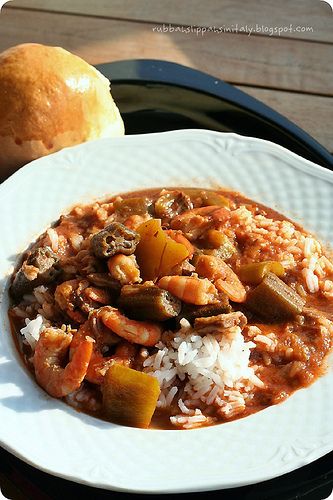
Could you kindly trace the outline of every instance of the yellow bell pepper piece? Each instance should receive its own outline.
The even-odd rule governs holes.
[[[145,373],[140,372],[119,364],[114,364],[109,369],[105,375],[102,388],[103,398],[103,405],[104,415],[114,423],[142,428],[148,428],[152,417],[156,407],[160,391],[159,384],[156,378]]]
[[[245,283],[250,284],[256,285],[262,282],[264,278],[268,273],[272,273],[279,277],[283,277],[285,273],[285,269],[281,263],[277,261],[264,261],[240,266],[238,273],[240,280]]]
[[[169,274],[174,266],[179,264],[189,256],[189,251],[186,246],[175,241],[164,232],[161,227],[161,221],[158,219],[151,219],[140,225],[137,231],[140,235],[140,241],[136,248],[135,254],[143,280],[154,280],[158,278]]]

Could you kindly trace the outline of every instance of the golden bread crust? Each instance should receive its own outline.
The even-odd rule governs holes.
[[[0,54],[0,161],[1,175],[6,168],[12,170],[40,156],[54,152],[64,147],[103,137],[124,135],[123,121],[110,93],[110,85],[108,79],[82,59],[61,48],[29,43],[11,48]]]

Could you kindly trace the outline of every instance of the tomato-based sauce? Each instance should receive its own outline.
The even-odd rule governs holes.
[[[324,373],[326,358],[332,347],[333,317],[333,266],[329,254],[320,242],[299,225],[275,211],[231,191],[181,188],[169,188],[133,192],[85,206],[76,206],[43,234],[23,255],[11,285],[12,304],[9,313],[16,344],[24,362],[44,390],[82,411],[103,419],[126,425],[170,429],[187,429],[215,424],[241,418],[283,401],[295,391],[308,386]]]

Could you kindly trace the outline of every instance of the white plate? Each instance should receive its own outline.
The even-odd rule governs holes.
[[[332,370],[309,388],[297,392],[284,403],[267,409],[247,418],[207,428],[188,431],[141,430],[114,425],[77,412],[60,401],[48,397],[36,384],[20,361],[12,341],[7,317],[8,299],[7,295],[8,275],[19,252],[26,248],[32,241],[73,204],[80,202],[88,203],[97,197],[146,187],[187,185],[205,187],[228,186],[281,211],[314,232],[325,241],[333,242],[333,174],[274,144],[261,140],[206,131],[178,131],[166,133],[100,140],[71,148],[33,162],[19,171],[0,187],[1,213],[0,275],[3,288],[0,317],[0,444],[27,462],[49,473],[83,483],[109,489],[142,492],[182,492],[208,490],[240,486],[266,480],[307,464],[332,450],[333,378]]]

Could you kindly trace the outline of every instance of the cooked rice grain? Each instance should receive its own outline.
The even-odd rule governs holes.
[[[185,319],[181,321],[182,328],[171,337],[169,333],[163,336],[164,340],[157,344],[157,352],[143,362],[144,370],[157,378],[161,388],[161,392],[158,403],[159,408],[166,408],[170,407],[178,391],[176,381],[184,383],[181,396],[177,402],[181,415],[171,417],[171,422],[175,425],[187,428],[195,423],[204,422],[206,417],[201,414],[199,419],[188,420],[190,414],[200,408],[188,408],[183,400],[184,396],[188,402],[199,401],[200,406],[207,407],[213,404],[218,396],[222,402],[231,404],[229,410],[225,410],[228,415],[235,411],[243,411],[245,407],[244,398],[239,391],[233,391],[229,394],[226,388],[232,389],[237,386],[242,388],[246,385],[264,386],[262,382],[249,365],[250,352],[255,346],[255,342],[245,342],[241,329],[237,326],[224,331],[222,338],[218,341],[215,335],[209,334],[204,337],[197,335],[195,331]],[[271,339],[267,340],[272,343]]]

